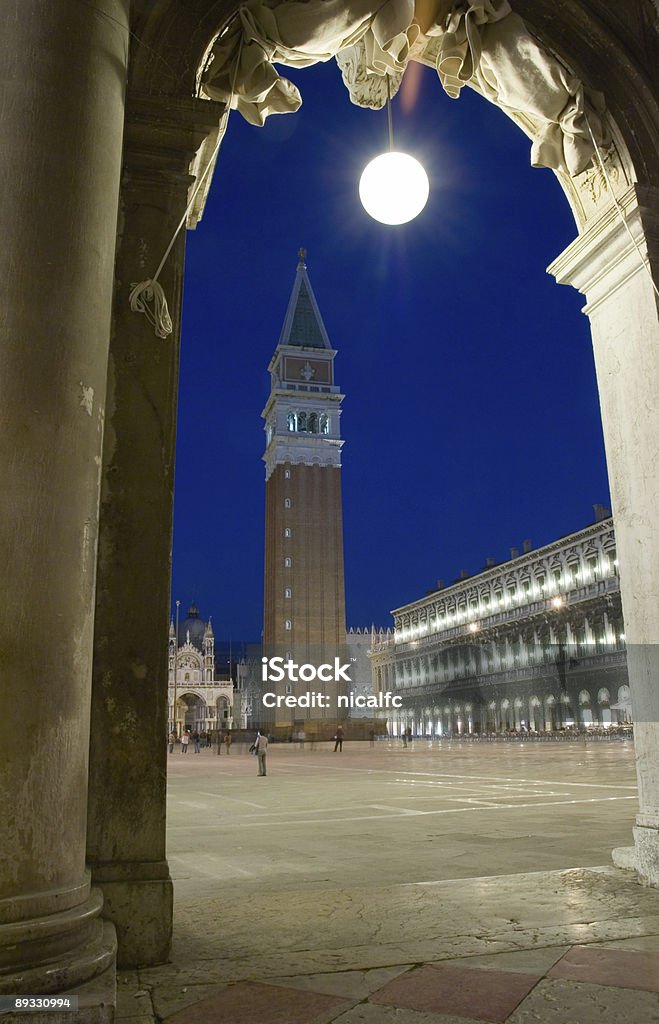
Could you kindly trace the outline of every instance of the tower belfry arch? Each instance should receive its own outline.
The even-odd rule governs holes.
[[[112,975],[118,935],[118,962],[126,966],[164,961],[171,933],[172,888],[165,856],[165,761],[167,656],[162,643],[168,620],[176,388],[185,238],[180,234],[161,275],[175,329],[166,344],[128,306],[129,285],[160,259],[187,207],[190,185],[211,152],[223,104],[199,98],[198,73],[213,40],[239,8],[227,0],[97,0],[93,6],[67,0],[54,6],[25,2],[13,12],[0,40],[7,81],[19,84],[2,107],[1,194],[3,326],[0,456],[6,500],[2,537],[5,706],[13,711],[1,720],[5,756],[0,813],[7,826],[0,878],[0,922],[7,953],[0,991],[61,991]],[[620,855],[649,884],[659,885],[659,541],[656,530],[659,367],[656,283],[659,276],[659,100],[656,87],[656,5],[647,0],[619,4],[604,0],[520,0],[512,5],[544,47],[605,97],[614,148],[603,153],[606,176],[596,164],[571,177],[558,173],[574,212],[579,235],[550,268],[557,280],[581,291],[591,323],[618,547],[638,764],[639,810],[632,852]],[[52,708],[30,745],[17,743],[15,721],[29,720],[35,703]],[[27,630],[14,636],[12,623],[39,622],[39,646]],[[530,135],[536,128],[529,116],[506,111]],[[149,610],[145,617],[126,618],[125,607]],[[48,919],[47,938],[38,924]]]

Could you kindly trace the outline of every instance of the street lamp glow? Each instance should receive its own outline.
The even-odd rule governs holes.
[[[376,220],[384,224],[395,225],[406,223],[415,218],[425,207],[429,194],[429,183],[427,175],[423,167],[415,158],[401,152],[387,152],[377,157],[368,164],[361,175],[359,186],[360,199],[367,213]]]

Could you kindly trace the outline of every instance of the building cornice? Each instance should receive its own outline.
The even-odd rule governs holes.
[[[393,616],[405,614],[446,597],[453,598],[462,592],[484,583],[488,583],[510,572],[515,571],[543,560],[553,553],[561,551],[570,545],[582,543],[600,534],[606,534],[613,531],[613,517],[608,517],[573,533],[566,535],[548,544],[494,566],[474,575],[458,581],[445,588],[435,590],[421,598],[391,610]]]

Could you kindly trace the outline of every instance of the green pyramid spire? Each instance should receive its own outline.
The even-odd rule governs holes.
[[[298,264],[294,283],[278,345],[287,345],[307,348],[332,349],[309,279],[305,260],[307,251],[301,248],[298,253]]]

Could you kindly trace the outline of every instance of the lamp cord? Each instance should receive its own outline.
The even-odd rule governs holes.
[[[220,119],[216,144],[203,172],[195,184],[184,212],[167,246],[153,277],[142,282],[131,284],[131,290],[129,294],[129,303],[132,311],[143,313],[154,328],[156,336],[164,339],[172,333],[173,326],[165,295],[158,279],[166,261],[192,209],[198,194],[215,162],[227,129],[231,107],[235,94],[237,75],[243,44],[243,36],[241,32],[232,80],[230,97]]]
[[[587,114],[584,109],[584,117],[593,146],[598,164],[615,208],[629,237],[641,260],[642,264],[650,279],[654,291],[659,298],[659,289],[653,277],[649,260],[643,252],[628,223],[623,209],[615,194],[611,180],[606,168],[602,155],[594,134]]]
[[[390,77],[387,73],[386,77],[387,87],[387,107],[388,129],[388,136],[389,152],[394,152],[393,128],[392,109],[391,98]]]

